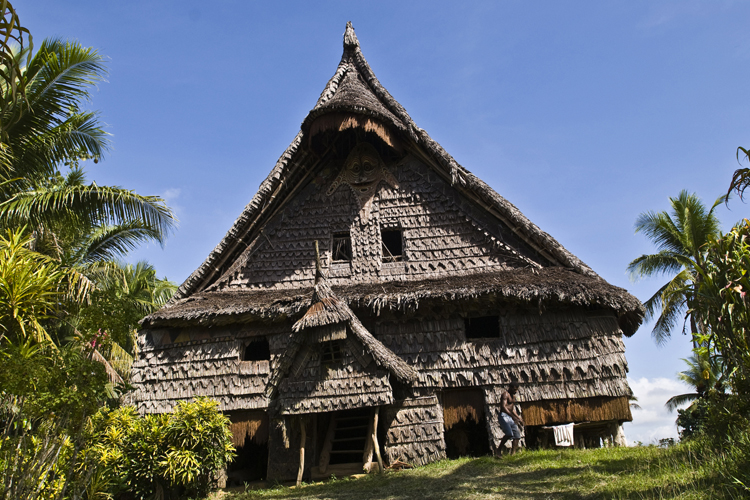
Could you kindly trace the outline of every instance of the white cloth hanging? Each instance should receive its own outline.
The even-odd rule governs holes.
[[[566,424],[552,427],[555,439],[555,444],[558,446],[574,446],[574,440],[573,431],[574,423],[569,423],[571,424]]]

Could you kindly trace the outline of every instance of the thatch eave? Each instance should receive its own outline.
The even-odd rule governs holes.
[[[431,280],[386,282],[339,287],[334,287],[337,298],[351,308],[365,309],[376,315],[386,311],[413,313],[423,306],[436,303],[472,301],[482,297],[491,298],[497,302],[537,305],[548,309],[571,306],[607,309],[615,314],[625,335],[631,336],[641,324],[645,311],[639,300],[623,289],[609,284],[599,277],[584,276],[570,269],[552,267],[539,270],[530,268],[488,273],[482,273]],[[205,292],[175,302],[171,307],[162,309],[146,317],[142,322],[142,328],[200,326],[216,326],[257,321],[278,321],[285,318],[297,317],[309,308],[313,285],[291,289],[228,290]]]

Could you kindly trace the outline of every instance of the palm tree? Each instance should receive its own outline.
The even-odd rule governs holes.
[[[652,334],[657,344],[661,345],[666,342],[679,319],[686,310],[689,291],[696,278],[695,266],[701,264],[703,260],[701,249],[710,239],[718,237],[720,230],[720,223],[713,210],[725,200],[725,196],[719,197],[708,211],[697,195],[682,190],[676,198],[670,198],[671,213],[650,211],[639,215],[635,225],[635,231],[644,233],[656,245],[658,253],[639,256],[628,265],[628,270],[634,279],[664,274],[672,278],[645,302],[647,321],[658,315]],[[689,315],[691,334],[697,333],[697,324],[694,317]]]
[[[665,405],[667,409],[671,412],[684,404],[690,403],[703,396],[709,388],[714,387],[723,392],[723,383],[721,379],[723,372],[723,364],[720,357],[713,358],[706,354],[700,354],[696,353],[686,359],[681,359],[688,365],[688,369],[677,374],[678,379],[694,389],[695,392],[688,393],[674,396],[667,401]]]
[[[0,3],[0,11],[2,16],[0,20],[0,85],[3,89],[4,100],[0,100],[0,114],[5,117],[7,108],[12,108],[19,112],[23,107],[18,105],[25,97],[25,86],[21,70],[23,65],[21,57],[22,54],[30,55],[30,50],[24,50],[25,41],[28,42],[27,49],[33,47],[32,38],[28,29],[22,26],[16,12],[11,3],[5,0]],[[7,115],[9,119],[3,119],[0,123],[0,141],[4,142],[6,126],[13,122],[12,115]],[[5,148],[0,148],[0,165],[5,166],[5,161],[10,158],[5,154]]]
[[[135,334],[139,321],[146,315],[159,309],[168,301],[177,289],[177,285],[169,280],[157,278],[155,268],[143,260],[134,265],[115,261],[94,264],[88,268],[88,276],[97,285],[90,295],[92,304],[81,307],[72,321],[78,330],[91,333],[101,330],[107,332],[111,338],[115,342],[131,355],[135,354]]]
[[[3,134],[3,148],[9,159],[6,167],[0,171],[0,224],[6,227],[28,226],[37,229],[71,221],[92,227],[137,221],[164,236],[177,222],[171,211],[159,197],[139,195],[126,189],[75,182],[58,182],[60,167],[66,165],[77,171],[78,161],[94,158],[96,162],[109,147],[108,138],[98,121],[97,113],[83,109],[81,104],[89,99],[89,89],[105,77],[104,59],[93,49],[83,47],[77,42],[47,39],[20,72],[25,85],[24,99],[13,99],[13,88],[0,80],[2,106],[0,116]]]

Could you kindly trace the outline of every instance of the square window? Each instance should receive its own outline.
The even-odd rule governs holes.
[[[242,350],[241,355],[241,361],[257,361],[270,360],[271,357],[269,344],[266,338],[255,340],[246,344]]]
[[[351,236],[349,232],[342,232],[340,233],[334,233],[332,239],[332,262],[348,262],[352,260]]]
[[[484,317],[465,318],[465,336],[467,340],[478,339],[485,339],[498,338],[500,337],[499,316],[486,316]]]
[[[394,262],[401,261],[403,256],[403,239],[402,230],[398,229],[389,229],[381,231],[382,249],[382,262]]]
[[[321,360],[322,364],[328,364],[341,363],[343,360],[343,352],[341,342],[340,340],[321,342],[322,353],[321,351]]]

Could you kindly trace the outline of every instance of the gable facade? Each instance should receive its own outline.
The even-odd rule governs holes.
[[[526,218],[516,208],[461,166],[424,132],[378,82],[362,55],[351,25],[347,25],[342,61],[299,133],[233,227],[200,268],[189,277],[166,307],[144,319],[139,336],[140,356],[134,366],[132,400],[142,412],[167,412],[179,401],[205,395],[216,399],[233,420],[236,445],[265,447],[268,457],[263,477],[282,479],[330,474],[336,466],[373,467],[381,453],[385,465],[401,461],[419,466],[452,453],[497,451],[503,436],[498,424],[500,394],[512,381],[520,385],[518,397],[527,422],[527,444],[544,441],[545,427],[572,422],[581,424],[581,435],[589,445],[631,418],[623,335],[633,335],[643,317],[643,305],[625,291],[609,284]],[[351,449],[336,446],[347,441]]]

